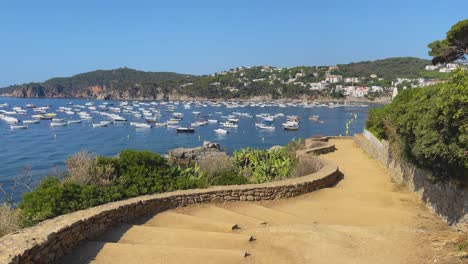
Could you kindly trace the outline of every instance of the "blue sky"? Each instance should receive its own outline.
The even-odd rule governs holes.
[[[468,0],[394,0],[390,1],[368,0],[277,1],[269,0],[203,1],[111,0],[40,1],[0,0],[0,87],[12,84],[45,80],[52,77],[65,76],[98,69],[112,69],[124,66],[147,71],[169,71],[194,74],[206,74],[238,66],[261,65],[285,66],[308,65],[327,65],[400,56],[410,56],[428,58],[426,45],[433,40],[443,38],[447,30],[458,21],[467,18]]]

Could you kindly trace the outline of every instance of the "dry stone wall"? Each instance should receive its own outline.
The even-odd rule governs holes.
[[[389,142],[384,140],[380,141],[368,131],[364,130],[363,134],[355,137],[356,141],[364,151],[384,165],[391,173],[394,180],[399,183],[406,185],[408,189],[418,194],[422,200],[432,211],[438,215],[445,221],[456,228],[464,231],[468,231],[468,186],[463,187],[453,182],[432,184],[427,178],[428,172],[418,168],[411,164],[403,160],[398,157],[394,157],[391,152]]]
[[[262,184],[227,186],[214,187],[203,189],[181,191],[136,197],[131,199],[110,203],[60,216],[43,222],[37,225],[0,238],[0,263],[49,263],[69,252],[82,241],[93,238],[117,224],[124,223],[146,215],[152,215],[172,208],[201,203],[237,201],[252,201],[269,200],[292,197],[311,192],[323,188],[334,186],[343,177],[336,165],[324,161],[324,166],[319,172],[303,177]]]

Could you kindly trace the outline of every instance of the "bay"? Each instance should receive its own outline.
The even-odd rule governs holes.
[[[37,182],[55,168],[64,169],[67,157],[79,151],[84,150],[107,156],[117,155],[122,149],[131,149],[150,150],[164,155],[171,149],[179,147],[191,147],[200,146],[205,141],[217,142],[229,153],[241,148],[249,147],[265,149],[275,145],[284,145],[293,139],[310,137],[316,135],[325,135],[332,136],[345,135],[347,122],[349,135],[363,131],[368,109],[376,106],[351,105],[335,107],[318,106],[308,108],[300,104],[281,105],[268,103],[248,105],[244,107],[226,106],[213,106],[208,103],[192,103],[190,109],[186,109],[183,102],[177,102],[173,111],[182,113],[184,117],[180,124],[187,125],[196,121],[198,117],[191,112],[195,111],[223,122],[222,116],[227,116],[234,112],[247,113],[254,117],[239,116],[239,125],[237,129],[227,129],[230,134],[218,135],[213,130],[219,128],[220,124],[212,124],[196,127],[194,134],[178,133],[174,128],[154,127],[150,129],[141,129],[130,126],[130,122],[144,122],[144,118],[138,118],[128,113],[116,113],[126,118],[128,122],[117,122],[105,127],[92,128],[92,120],[60,127],[50,127],[51,120],[42,120],[37,124],[28,124],[28,129],[11,129],[10,124],[0,120],[0,184],[7,187],[12,184],[11,179],[20,174],[24,168],[29,168],[32,176]],[[48,112],[57,114],[56,118],[67,120],[75,120],[80,119],[78,115],[72,115],[57,111],[61,106],[88,112],[94,118],[93,122],[98,122],[107,118],[97,113],[92,113],[85,104],[101,105],[106,103],[108,107],[119,107],[120,101],[83,100],[79,99],[24,99],[0,97],[0,104],[9,104],[0,110],[11,111],[13,107],[21,107],[28,112],[24,115],[8,115],[23,120],[32,119],[33,108],[26,108],[27,103],[38,107],[50,105]],[[272,131],[260,129],[254,125],[260,120],[255,115],[262,113],[273,115],[280,113],[285,115],[275,118],[273,124],[276,129]],[[161,102],[145,102],[132,108],[136,111],[159,107],[162,121],[169,119],[173,113],[166,111],[168,105],[161,105]],[[300,128],[296,131],[285,131],[281,125],[288,115],[297,115],[300,119]],[[322,123],[307,120],[311,115],[318,115]],[[87,107],[79,109],[78,105]]]

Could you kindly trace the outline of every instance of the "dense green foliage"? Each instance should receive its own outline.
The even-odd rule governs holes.
[[[325,90],[310,90],[309,83],[324,82],[329,66],[300,66],[289,68],[255,67],[238,68],[212,75],[194,76],[163,72],[146,72],[125,68],[113,70],[102,70],[85,73],[65,78],[54,78],[41,83],[34,83],[12,86],[0,90],[0,93],[8,93],[17,92],[15,96],[52,97],[96,97],[97,93],[103,98],[110,99],[129,98],[144,98],[148,99],[165,98],[175,94],[214,99],[248,98],[258,96],[275,99],[280,98],[294,98],[299,99],[304,97],[313,98],[325,97],[342,98],[343,94],[334,90],[335,83]],[[343,77],[362,77],[362,82],[354,84],[362,86],[371,86],[376,85],[384,87],[391,87],[391,81],[398,77],[416,78],[420,77],[437,78],[446,78],[447,74],[425,71],[424,67],[431,61],[415,58],[403,57],[338,65],[338,69],[330,71],[331,73],[343,75]],[[385,80],[370,78],[370,74],[376,74]],[[95,87],[98,91],[94,91]]]
[[[430,60],[408,57],[398,57],[396,58],[391,58],[373,61],[368,61],[346,64],[337,65],[338,69],[334,73],[342,75],[344,77],[368,77],[372,74],[376,74],[379,78],[383,78],[387,80],[393,80],[397,78],[414,78],[423,77],[422,72],[426,65],[430,64]]]
[[[430,50],[429,55],[433,57],[432,63],[435,65],[441,63],[447,63],[459,60],[463,60],[468,53],[468,19],[460,21],[454,25],[452,27],[446,34],[446,38],[442,40],[438,40],[431,43],[428,46]]]
[[[32,83],[19,85],[15,85],[2,89],[2,93],[9,93],[15,90],[27,88],[33,89],[38,95],[38,97],[45,97],[48,95],[54,94],[66,97],[80,97],[85,88],[97,86],[106,87],[107,91],[125,92],[132,97],[140,96],[154,99],[159,91],[158,87],[164,84],[166,86],[172,82],[176,82],[191,77],[191,75],[180,74],[169,72],[147,72],[126,68],[120,68],[113,70],[100,70],[79,74],[69,77],[53,78],[41,83]]]
[[[239,168],[241,175],[246,175],[250,182],[259,183],[267,182],[288,177],[290,174],[293,163],[293,158],[284,149],[274,150],[264,150],[248,148],[234,152],[234,164]]]
[[[181,189],[187,189],[201,187],[206,187],[206,181],[203,174],[196,167],[183,169],[177,166],[170,166],[166,159],[157,154],[147,151],[140,151],[124,150],[115,158],[99,157],[98,162],[99,166],[110,164],[115,168],[115,177],[111,183],[103,186],[94,184],[84,184],[65,180],[61,181],[56,177],[47,178],[33,191],[25,194],[19,206],[22,210],[24,220],[26,224],[34,223],[48,218],[120,199],[153,193],[157,193]]]
[[[23,224],[27,226],[52,217],[105,203],[141,195],[165,192],[182,189],[204,188],[210,185],[227,185],[253,183],[260,183],[288,177],[293,167],[293,159],[287,151],[283,149],[274,151],[261,150],[249,148],[236,152],[233,158],[225,158],[225,164],[218,164],[218,169],[213,169],[206,171],[201,170],[198,164],[184,168],[170,163],[164,158],[157,154],[147,151],[124,150],[116,157],[106,157],[100,156],[90,159],[91,155],[78,153],[68,159],[69,171],[74,171],[63,179],[56,176],[49,177],[44,180],[32,191],[24,194],[20,207]],[[87,168],[81,172],[75,171],[79,167]],[[81,176],[88,173],[95,174],[90,177]],[[105,176],[105,180],[98,179]]]
[[[388,139],[399,147],[402,156],[417,166],[432,172],[433,181],[443,181],[454,178],[468,183],[468,156],[466,152],[468,148],[468,70],[457,69],[448,82],[427,87],[402,90],[391,104],[379,109],[370,110],[366,127],[379,138]]]

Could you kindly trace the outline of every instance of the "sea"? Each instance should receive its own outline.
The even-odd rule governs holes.
[[[286,145],[290,140],[320,135],[337,136],[351,135],[362,132],[369,108],[379,107],[375,105],[304,104],[296,103],[283,104],[273,103],[241,103],[235,104],[227,103],[213,104],[209,102],[196,102],[188,103],[178,102],[126,101],[126,107],[135,113],[150,109],[160,109],[160,122],[170,119],[174,112],[182,113],[185,118],[179,123],[183,126],[196,122],[198,117],[203,116],[223,122],[229,114],[239,119],[238,128],[226,128],[230,133],[222,135],[213,132],[222,125],[218,124],[211,124],[195,127],[195,133],[178,133],[174,128],[154,127],[148,129],[132,127],[129,122],[145,122],[144,117],[139,117],[129,112],[115,113],[127,119],[127,121],[111,123],[106,127],[93,127],[93,122],[110,119],[101,114],[101,109],[109,111],[107,107],[119,108],[123,101],[68,99],[25,99],[0,97],[0,110],[10,112],[9,116],[22,120],[29,120],[37,113],[31,108],[26,108],[28,104],[38,107],[49,106],[48,113],[56,113],[56,118],[67,120],[80,120],[79,115],[62,112],[59,107],[72,108],[72,111],[88,112],[93,119],[81,123],[51,128],[51,120],[42,120],[37,124],[28,124],[28,129],[11,129],[11,124],[0,120],[0,183],[3,189],[11,189],[14,184],[13,179],[27,172],[35,184],[52,172],[63,171],[68,157],[77,152],[84,150],[100,155],[113,156],[125,149],[149,150],[165,155],[169,150],[179,147],[190,147],[201,146],[204,141],[216,142],[228,153],[247,147],[266,149],[276,145]],[[263,119],[255,117],[260,114],[276,116],[271,125],[275,126],[275,130],[265,130],[254,126]],[[282,124],[288,116],[297,115],[300,120],[299,129],[295,131],[284,130]],[[12,107],[20,107],[27,112],[21,114],[11,114]],[[319,115],[319,122],[308,120],[313,115]],[[90,105],[97,107],[97,111],[89,110]],[[175,112],[166,111],[171,107]],[[199,111],[200,115],[192,114]]]

